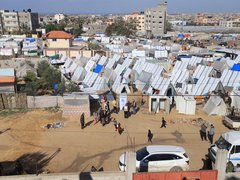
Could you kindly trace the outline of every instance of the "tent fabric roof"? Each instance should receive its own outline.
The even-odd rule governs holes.
[[[226,86],[233,87],[234,87],[239,83],[240,79],[240,72],[237,71],[233,71],[225,69],[222,74],[221,78],[220,79],[224,87]]]
[[[14,83],[15,81],[15,76],[0,76],[0,83]]]
[[[74,36],[70,34],[63,31],[49,31],[51,32],[47,33],[46,38],[49,39],[70,39]]]
[[[232,68],[230,69],[233,71],[240,71],[240,64],[234,64]]]

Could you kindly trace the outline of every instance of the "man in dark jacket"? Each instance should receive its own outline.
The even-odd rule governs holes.
[[[83,112],[80,118],[81,129],[84,129],[85,125],[85,119],[84,114]]]

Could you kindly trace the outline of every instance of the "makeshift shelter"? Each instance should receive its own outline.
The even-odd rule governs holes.
[[[207,102],[203,108],[204,111],[209,115],[217,115],[222,116],[226,115],[227,110],[227,106],[222,98],[218,96],[211,96],[209,100]]]
[[[83,84],[87,86],[87,87],[91,87],[94,83],[98,76],[98,74],[94,72],[90,71],[89,73],[88,71],[83,81]]]
[[[193,96],[175,96],[176,108],[177,111],[181,114],[191,115],[195,115],[196,107],[196,101]]]
[[[147,83],[148,85],[152,76],[152,74],[144,71],[143,70],[135,82],[136,87],[138,90],[143,92],[143,91],[148,89],[145,89],[149,87],[146,87]]]
[[[232,91],[230,96],[232,100],[231,106],[233,107],[233,106],[238,109],[240,110],[240,86],[239,89],[236,89]]]
[[[170,108],[171,102],[170,98],[166,96],[152,95],[150,96],[149,97],[149,112],[158,113],[159,113],[160,110],[163,110],[169,114],[170,112]]]
[[[76,83],[78,83],[83,80],[86,74],[86,71],[83,67],[79,66],[78,66],[74,72],[74,74],[72,76],[71,80]]]
[[[62,116],[65,117],[74,117],[79,118],[83,112],[84,114],[85,112],[85,117],[90,117],[90,106],[89,97],[88,95],[84,95],[77,93],[71,93],[73,94],[68,94],[64,95],[64,103],[63,112]]]
[[[107,62],[108,58],[104,56],[102,56],[98,63],[100,65],[105,65]]]
[[[193,78],[198,79],[203,76],[211,76],[213,72],[213,67],[209,66],[199,65],[195,71],[193,75]]]
[[[225,92],[225,90],[222,83],[221,83],[220,79],[216,78],[214,78],[206,76],[201,76],[199,80],[198,80],[196,84],[193,88],[191,93],[188,93],[195,96],[204,95],[205,95],[210,92],[214,91],[219,92],[217,91]]]
[[[87,72],[92,71],[96,63],[92,60],[90,59],[87,63],[85,67],[85,69]]]
[[[160,76],[156,76],[153,80],[149,87],[147,91],[147,94],[151,95],[155,94],[156,95],[166,96],[171,97],[169,96],[174,96],[176,95],[176,91],[169,78],[164,78]]]
[[[240,72],[236,71],[229,70],[225,69],[222,74],[221,78],[220,79],[224,87],[228,86],[229,87],[235,87],[240,81]]]

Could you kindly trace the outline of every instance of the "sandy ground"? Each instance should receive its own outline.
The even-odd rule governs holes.
[[[147,107],[142,107],[138,113],[128,119],[123,119],[123,112],[113,115],[122,125],[125,130],[121,136],[116,132],[112,123],[111,123],[102,128],[101,124],[91,125],[81,130],[78,119],[61,119],[61,112],[54,113],[44,110],[36,110],[21,114],[4,117],[0,117],[0,132],[10,127],[10,130],[0,134],[0,161],[12,161],[18,159],[26,163],[25,166],[29,165],[29,172],[34,173],[38,168],[38,171],[44,170],[48,170],[52,172],[62,172],[89,171],[92,165],[98,168],[102,167],[108,171],[118,171],[118,160],[120,155],[125,151],[129,149],[133,150],[148,145],[147,140],[147,132],[149,128],[153,133],[153,144],[174,145],[181,146],[185,148],[190,158],[190,166],[191,170],[199,170],[202,166],[202,159],[206,153],[210,145],[209,141],[201,141],[199,134],[199,127],[188,123],[177,122],[173,124],[169,121],[173,119],[195,119],[199,117],[214,124],[216,129],[216,134],[214,138],[216,140],[221,133],[229,130],[221,124],[222,117],[212,116],[207,116],[198,106],[197,116],[186,116],[178,114],[174,108],[169,116],[162,112],[156,115],[148,113]],[[60,120],[64,121],[64,127],[59,129],[52,129],[48,130],[43,128],[45,124],[54,122]],[[160,119],[164,116],[168,123],[166,129],[160,129]],[[92,120],[91,118],[86,120],[87,122]]]

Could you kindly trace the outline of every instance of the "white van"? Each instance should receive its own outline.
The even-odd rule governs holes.
[[[231,132],[227,132],[221,135],[217,142],[209,148],[209,156],[211,160],[215,163],[217,151],[219,149],[224,149],[228,150],[228,161],[231,161],[235,167],[239,162],[240,165],[240,131],[229,131]]]

